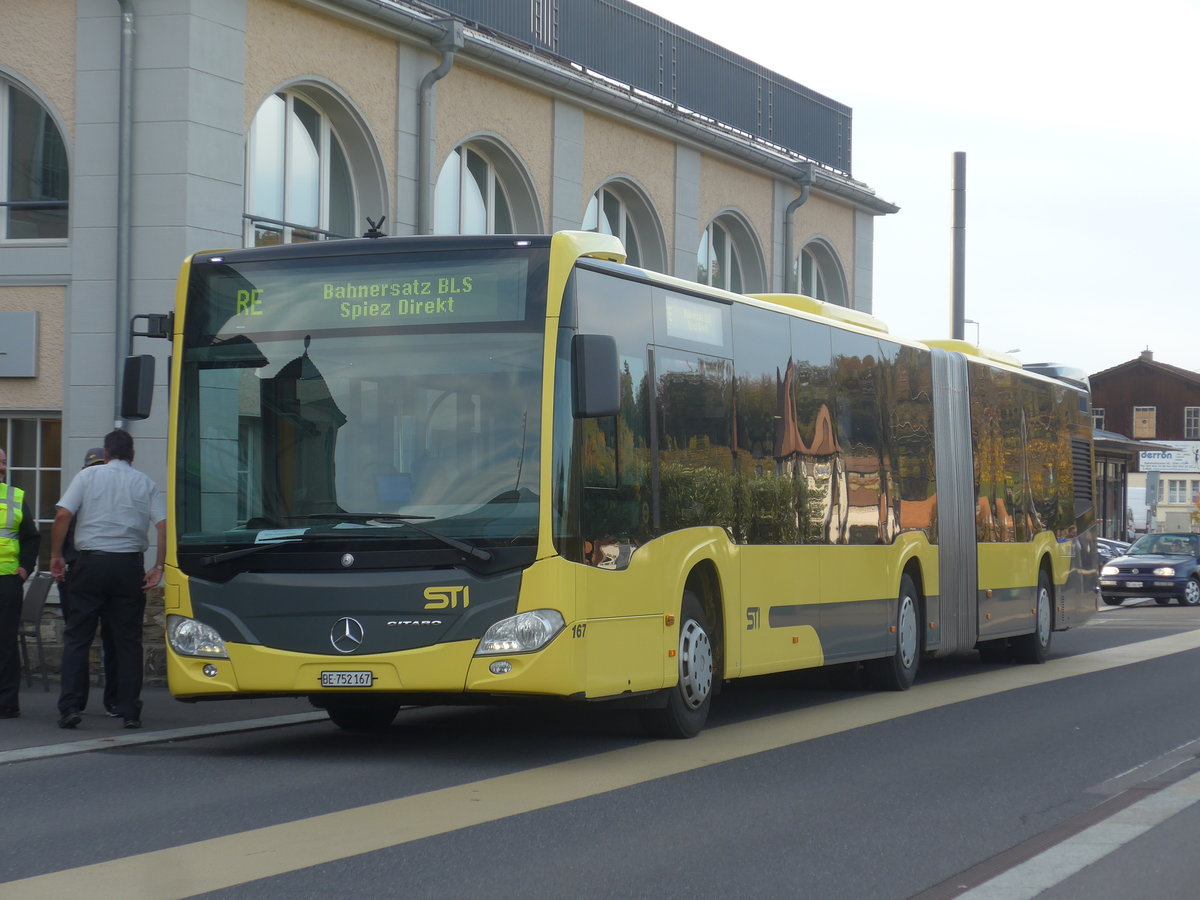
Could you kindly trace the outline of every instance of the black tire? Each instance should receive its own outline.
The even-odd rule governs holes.
[[[1032,633],[1018,636],[1010,639],[1010,647],[1014,658],[1019,662],[1031,664],[1040,664],[1045,662],[1048,657],[1053,632],[1054,618],[1054,593],[1049,575],[1043,568],[1039,573],[1037,585],[1035,612],[1035,628]]]
[[[340,729],[351,732],[369,732],[382,731],[391,725],[399,710],[399,704],[385,703],[366,703],[340,702],[327,705],[327,712],[330,719]]]
[[[890,656],[879,659],[868,660],[864,665],[868,680],[879,690],[906,691],[914,682],[919,666],[921,650],[921,613],[919,597],[912,579],[906,573],[901,581],[894,624],[894,650]]]
[[[1103,603],[1110,606],[1119,606],[1123,603],[1123,598],[1115,597],[1106,597],[1102,597]]]
[[[698,598],[692,591],[685,591],[681,605],[678,654],[679,678],[677,685],[669,689],[665,706],[641,710],[642,723],[647,732],[654,737],[679,739],[693,737],[703,729],[709,713],[714,686],[714,658],[708,622]]]
[[[1195,576],[1188,580],[1183,592],[1179,598],[1180,605],[1191,606],[1200,606],[1200,581]]]

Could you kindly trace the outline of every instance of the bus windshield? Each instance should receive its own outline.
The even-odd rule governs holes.
[[[536,537],[543,310],[529,284],[530,252],[475,252],[470,255],[404,254],[259,262],[217,257],[192,265],[181,372],[177,508],[181,552],[335,535],[341,543],[384,538],[415,547],[434,546],[442,535],[474,546],[534,544]]]

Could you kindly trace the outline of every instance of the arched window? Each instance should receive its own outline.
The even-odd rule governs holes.
[[[527,172],[511,150],[496,139],[479,138],[461,144],[446,157],[435,186],[433,232],[439,234],[494,234],[541,233],[542,219]]]
[[[720,222],[713,221],[704,232],[697,253],[697,280],[701,283],[740,293],[742,289],[741,266],[732,240],[727,229]]]
[[[439,175],[435,190],[434,232],[438,234],[506,234],[514,232],[511,206],[503,183],[491,161],[473,145],[468,144],[459,147],[449,154]]]
[[[256,246],[354,236],[358,232],[359,215],[351,155],[331,115],[315,98],[293,91],[282,91],[269,96],[254,116],[248,140],[246,194],[246,244]],[[382,191],[374,205],[383,213]],[[358,134],[358,145],[365,143]]]
[[[660,226],[648,200],[633,184],[623,180],[615,180],[605,184],[590,198],[581,226],[583,230],[611,234],[619,238],[625,248],[628,264],[656,271],[666,272],[665,244]]]
[[[724,214],[714,219],[704,231],[697,252],[697,281],[737,293],[753,293],[764,290],[765,278],[762,257],[753,235],[740,219],[730,214]]]
[[[69,170],[65,143],[61,133],[48,111],[31,95],[11,82],[0,78],[0,240],[59,239],[68,237]]]
[[[797,284],[801,293],[819,300],[839,306],[849,306],[845,279],[842,273],[842,268],[834,251],[823,240],[813,240],[803,247],[794,265],[794,274],[798,274]]]

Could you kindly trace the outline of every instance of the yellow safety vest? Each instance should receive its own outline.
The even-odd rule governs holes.
[[[23,490],[0,482],[0,575],[15,575],[19,567],[20,544],[19,539],[19,530],[23,514]]]

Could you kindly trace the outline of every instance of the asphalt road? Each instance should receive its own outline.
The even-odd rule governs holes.
[[[123,744],[63,756],[47,753],[0,764],[0,897],[167,897],[614,897],[1009,898],[1194,897],[1200,862],[1184,842],[1200,822],[1200,710],[1194,686],[1200,661],[1200,610],[1130,603],[1101,610],[1086,627],[1055,635],[1051,661],[1042,666],[984,665],[973,655],[926,664],[914,690],[894,695],[865,691],[843,673],[783,675],[736,683],[717,700],[708,730],[692,741],[649,741],[630,715],[593,710],[483,710],[448,708],[405,711],[385,734],[353,736],[311,717],[277,727],[229,733],[217,722],[201,733]]]

